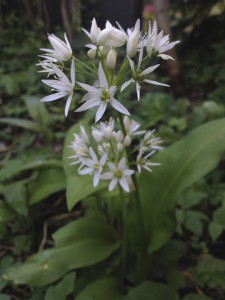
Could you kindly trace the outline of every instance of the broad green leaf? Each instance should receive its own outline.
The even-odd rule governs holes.
[[[42,251],[32,256],[24,263],[18,267],[11,268],[4,274],[9,280],[13,280],[16,284],[45,285],[57,280],[69,271],[75,269],[90,266],[99,263],[105,259],[118,249],[120,243],[115,239],[115,235],[112,229],[105,224],[105,222],[93,218],[87,219],[82,219],[64,227],[54,234],[54,238],[56,241],[56,247]]]
[[[28,212],[27,205],[27,200],[25,184],[24,180],[20,181],[14,182],[10,184],[4,185],[3,190],[3,194],[8,204],[12,209],[14,211],[21,215],[25,215],[26,216]]]
[[[58,284],[54,286],[50,286],[47,291],[44,300],[66,300],[68,295],[73,292],[75,280],[75,274],[74,272],[65,276]]]
[[[49,138],[52,138],[52,133],[48,128],[48,127],[41,125],[39,123],[32,121],[23,119],[6,117],[7,118],[0,118],[0,123],[8,124],[9,125],[21,127],[23,128],[37,132],[38,132]]]
[[[0,180],[2,181],[10,179],[22,172],[35,169],[47,167],[62,167],[62,162],[58,160],[50,159],[49,160],[43,159],[37,159],[30,162],[25,162],[21,159],[14,159],[7,161],[7,162],[2,168],[0,171]]]
[[[66,190],[66,196],[68,209],[71,210],[74,206],[76,204],[81,200],[90,195],[106,187],[105,184],[104,184],[100,182],[98,186],[94,189],[92,176],[87,175],[85,176],[80,175],[76,174],[77,170],[78,169],[74,168],[74,175],[71,175],[67,177]]]
[[[99,218],[95,217],[88,217],[84,218],[81,218],[72,222],[60,229],[52,236],[55,241],[57,247],[63,247],[71,244],[78,240],[79,241],[84,240],[90,237],[93,237],[99,239],[111,241],[111,242],[116,241],[116,234],[114,229],[108,224]]]
[[[47,125],[48,125],[50,121],[50,117],[51,117],[47,110],[45,104],[40,101],[41,97],[28,96],[24,98],[26,99],[25,100],[28,111],[33,120],[40,124]]]
[[[66,181],[63,169],[61,168],[52,167],[50,168],[45,168],[39,171],[39,172],[36,178],[29,183],[27,188],[28,190],[28,200],[30,204],[33,204],[38,202],[46,198],[50,195],[57,192],[62,190],[65,189],[66,185]]]
[[[164,284],[153,282],[144,282],[129,292],[129,300],[150,300],[148,299],[155,300],[178,300],[178,297],[175,291],[170,287]]]
[[[161,166],[154,168],[153,173],[144,172],[139,178],[139,182],[142,204],[145,226],[146,234],[148,234],[149,251],[151,252],[156,250],[166,243],[174,232],[175,226],[174,210],[173,206],[177,196],[183,192],[186,188],[215,168],[223,156],[225,151],[225,119],[213,121],[200,126],[192,131],[180,141],[167,148],[160,153],[156,155],[154,160],[161,163]]]
[[[105,259],[118,249],[119,243],[113,243],[99,239],[91,238],[63,247],[44,250],[32,256],[24,263],[19,267],[9,268],[3,276],[9,280],[11,280],[16,284],[27,284],[37,286],[49,284],[57,280],[69,271],[74,269],[81,268],[93,265]]]
[[[73,133],[80,133],[80,126],[82,125],[87,127],[87,121],[85,122],[81,122],[75,125],[68,131],[65,142],[64,146],[63,155],[63,161],[65,173],[67,177],[66,196],[68,209],[71,210],[76,203],[88,196],[106,187],[105,184],[101,183],[94,189],[92,176],[85,175],[87,176],[78,175],[77,169],[78,169],[77,165],[70,165],[73,161],[72,157],[74,154],[73,150],[70,146],[74,138]]]
[[[95,281],[84,289],[80,294],[76,296],[74,300],[131,300],[125,294],[125,293],[122,288],[118,282],[115,278],[106,278]]]

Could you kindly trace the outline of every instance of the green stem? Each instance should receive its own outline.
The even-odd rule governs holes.
[[[137,239],[138,244],[137,249],[137,278],[138,282],[141,282],[144,278],[146,254],[145,229],[144,231],[144,228],[143,215],[139,190],[137,181],[135,172],[132,176],[132,178],[135,190],[134,191],[134,206],[136,214],[137,222],[137,231],[138,229],[137,236],[138,234]],[[119,119],[121,128],[124,135],[125,137],[126,133],[125,126],[124,127],[123,119],[121,114],[119,114]],[[132,157],[129,154],[127,149],[126,148],[126,153],[129,165],[130,167],[133,163]]]
[[[123,190],[120,185],[119,187],[120,193],[121,208],[122,216],[122,237],[121,254],[121,276],[122,280],[124,279],[126,267],[126,260],[127,244],[127,240],[126,223],[126,204]]]

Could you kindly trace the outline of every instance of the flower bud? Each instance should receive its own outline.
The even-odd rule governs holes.
[[[113,133],[112,129],[108,126],[107,127],[103,129],[103,131],[106,137],[110,139],[111,137],[112,139]]]
[[[92,130],[92,135],[94,139],[97,143],[101,143],[102,141],[102,135],[96,130]]]
[[[117,143],[121,143],[123,141],[124,137],[124,136],[121,130],[120,130],[116,133],[115,138],[115,139]]]
[[[122,143],[118,143],[117,145],[117,149],[120,153],[121,152],[124,150],[124,145]]]
[[[128,147],[129,146],[131,145],[131,137],[129,135],[125,135],[127,136],[125,137],[123,142],[124,146]]]
[[[116,65],[117,53],[115,50],[111,49],[110,50],[107,56],[106,61],[107,65],[109,69],[114,69]]]
[[[87,53],[87,55],[90,57],[88,58],[94,59],[96,56],[96,51],[97,53],[96,49],[92,49],[94,48],[90,49]]]
[[[131,58],[135,56],[137,52],[138,45],[139,33],[138,31],[134,31],[128,41],[126,49],[127,55]]]

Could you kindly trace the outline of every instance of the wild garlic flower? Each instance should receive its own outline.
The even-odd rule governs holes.
[[[134,170],[128,169],[128,166],[127,166],[125,157],[122,157],[118,163],[116,163],[108,162],[108,165],[109,171],[104,173],[101,175],[101,179],[108,180],[110,180],[109,187],[109,191],[112,191],[116,186],[119,183],[122,188],[127,192],[130,192],[129,181],[130,176],[134,173]]]
[[[46,102],[53,101],[65,97],[63,96],[68,96],[66,103],[65,110],[65,116],[67,116],[72,99],[74,90],[75,82],[75,63],[74,59],[72,59],[71,68],[71,83],[65,74],[60,70],[58,66],[52,63],[51,62],[51,67],[54,72],[56,76],[55,79],[42,80],[42,82],[51,87],[53,91],[56,91],[56,93],[44,97],[39,101]]]
[[[181,41],[177,41],[170,43],[170,40],[169,35],[163,36],[163,31],[161,31],[158,35],[158,29],[156,21],[155,20],[152,27],[150,21],[149,24],[148,34],[145,40],[145,44],[147,53],[150,58],[153,52],[154,52],[160,57],[163,59],[167,60],[169,59],[173,59],[172,57],[166,54],[162,54],[165,52],[173,48],[176,44],[180,42]]]
[[[127,192],[131,191],[132,181],[132,175],[136,172],[141,173],[142,169],[152,172],[151,167],[159,165],[159,163],[151,162],[152,155],[163,148],[160,146],[161,140],[153,136],[155,130],[149,130],[137,131],[141,125],[124,115],[123,122],[125,130],[123,133],[119,126],[119,120],[110,118],[108,122],[101,122],[97,125],[91,128],[91,135],[89,138],[84,127],[80,126],[80,133],[74,133],[74,140],[69,147],[73,149],[74,154],[70,158],[74,160],[71,164],[78,165],[78,175],[89,175],[93,176],[93,186],[95,187],[99,184],[100,180],[105,181],[110,181],[108,187],[110,191],[114,189],[118,183]],[[133,158],[133,162],[127,161],[127,153],[132,152],[128,155]],[[140,143],[137,142],[137,137],[140,137]],[[136,140],[132,145],[132,139]]]
[[[140,95],[141,85],[143,82],[155,85],[166,86],[168,87],[169,85],[161,83],[158,82],[153,80],[147,79],[148,75],[154,71],[159,65],[159,64],[152,66],[149,67],[142,71],[141,68],[141,64],[143,60],[143,42],[139,53],[138,63],[136,68],[135,69],[135,64],[133,60],[132,60],[128,57],[130,67],[132,71],[132,75],[133,75],[131,79],[127,81],[122,85],[121,90],[122,91],[126,88],[132,83],[135,83],[136,87],[136,91],[138,102],[140,99]]]
[[[88,92],[88,100],[77,109],[76,112],[81,112],[96,106],[98,107],[95,118],[95,122],[98,122],[102,117],[107,107],[108,103],[110,103],[112,107],[121,113],[126,115],[130,115],[129,111],[117,100],[114,97],[117,87],[115,86],[109,86],[109,84],[105,74],[102,66],[100,62],[98,69],[99,85],[99,87],[96,87],[78,82],[78,83],[82,88]]]
[[[65,32],[64,36],[65,40],[65,42],[60,39],[53,34],[48,35],[48,38],[53,48],[54,49],[49,49],[43,48],[39,50],[41,50],[47,52],[47,53],[41,56],[51,61],[60,61],[58,62],[68,61],[72,56],[72,50],[69,42]]]

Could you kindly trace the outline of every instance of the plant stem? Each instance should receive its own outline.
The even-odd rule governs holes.
[[[126,266],[126,261],[127,243],[127,239],[126,222],[126,204],[123,190],[120,185],[119,187],[120,193],[121,206],[122,218],[122,238],[121,255],[121,277],[123,281],[123,279],[125,274]]]
[[[146,260],[146,247],[145,234],[143,218],[140,195],[137,181],[135,173],[132,176],[132,178],[135,190],[134,191],[134,206],[136,214],[137,220],[137,230],[138,234],[137,239],[138,243],[137,256],[137,279],[139,283],[143,280],[145,271],[144,272]],[[120,113],[119,118],[121,129],[125,137],[126,133],[125,127],[124,125],[122,116]],[[133,163],[132,158],[129,154],[127,150],[126,151],[127,157],[130,167]]]

